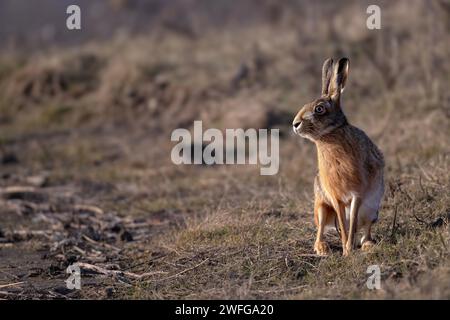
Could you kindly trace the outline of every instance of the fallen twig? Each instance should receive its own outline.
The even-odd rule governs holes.
[[[79,262],[78,265],[80,269],[91,271],[109,276],[123,276],[131,278],[138,280],[140,280],[144,278],[153,276],[158,274],[162,274],[167,273],[162,271],[149,272],[141,274],[138,274],[126,271],[116,270],[109,270],[102,267],[96,266],[91,264]]]
[[[414,211],[412,211],[412,214],[415,219],[420,223],[423,224],[428,225],[429,223],[421,219],[416,215]]]
[[[398,204],[395,205],[393,221],[391,231],[391,237],[393,237],[395,233],[396,229],[396,225],[398,209]]]
[[[101,246],[114,250],[118,252],[122,250],[112,245],[102,242],[98,242],[85,235],[82,236],[82,237],[89,242],[96,245]]]
[[[302,257],[312,257],[321,258],[325,258],[326,256],[315,254],[300,254],[297,256]]]
[[[100,208],[95,206],[89,205],[75,205],[74,208],[75,212],[76,211],[88,212],[100,215],[104,215],[104,211]]]
[[[33,187],[23,186],[9,186],[4,188],[0,188],[0,197],[7,200],[19,199],[22,200],[34,200],[40,202],[47,198],[47,195],[43,192]]]
[[[0,285],[0,289],[14,286],[16,286],[26,283],[24,282],[15,282],[17,283],[12,283],[8,284]]]
[[[190,268],[183,270],[182,271],[177,273],[173,275],[162,279],[157,279],[149,280],[146,282],[153,281],[163,281],[171,279],[176,277],[180,275],[193,270],[197,268],[209,260],[209,257],[198,264]]]

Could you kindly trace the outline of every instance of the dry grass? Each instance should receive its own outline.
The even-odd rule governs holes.
[[[278,299],[329,298],[450,298],[449,226],[450,202],[450,79],[448,14],[437,0],[426,4],[419,1],[382,2],[386,14],[382,31],[368,31],[364,26],[365,20],[348,18],[364,16],[364,4],[349,1],[336,12],[327,25],[316,22],[336,5],[328,3],[319,11],[286,12],[281,20],[271,25],[257,24],[236,30],[206,32],[194,38],[166,32],[126,39],[119,38],[104,45],[86,45],[80,49],[50,52],[50,57],[3,57],[0,61],[0,130],[2,155],[15,153],[19,163],[2,167],[1,172],[10,175],[0,181],[2,186],[21,182],[28,176],[45,172],[53,189],[83,186],[87,183],[97,186],[75,194],[77,199],[94,203],[105,211],[137,219],[153,217],[166,227],[159,229],[150,228],[146,237],[123,246],[126,258],[121,262],[123,267],[137,273],[160,271],[165,272],[127,286],[115,283],[114,298],[193,298],[274,298]],[[302,104],[317,96],[320,86],[320,66],[325,57],[347,55],[351,61],[350,79],[343,100],[350,121],[363,129],[376,141],[386,158],[386,192],[375,234],[378,245],[371,253],[355,252],[350,258],[342,258],[337,236],[329,235],[333,253],[322,259],[312,254],[315,231],[312,218],[312,183],[316,168],[316,157],[313,145],[291,134],[291,118]],[[175,166],[170,161],[170,132],[176,127],[190,127],[196,119],[202,119],[206,126],[225,128],[281,128],[280,171],[277,176],[263,177],[255,166]],[[367,266],[378,263],[382,271],[382,290],[370,291],[365,286]],[[81,296],[97,298],[96,289],[88,286]],[[408,5],[408,17],[403,11]]]

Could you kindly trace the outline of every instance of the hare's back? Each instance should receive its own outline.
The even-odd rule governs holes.
[[[370,139],[364,131],[356,127],[351,126],[352,135],[359,150],[360,156],[361,156],[366,169],[369,174],[374,175],[378,175],[380,171],[383,171],[384,165],[384,157],[382,153],[372,140]]]
[[[360,153],[363,158],[364,169],[368,183],[367,189],[364,195],[361,210],[363,220],[366,220],[372,222],[377,219],[379,207],[384,193],[384,158],[382,153],[372,140],[359,128],[353,127],[353,134],[357,137]]]

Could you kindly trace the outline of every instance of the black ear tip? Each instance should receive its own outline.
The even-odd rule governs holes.
[[[349,65],[349,59],[345,57],[343,58],[341,58],[338,63],[336,67],[337,67],[337,71],[340,72],[344,70],[344,69],[348,69]]]

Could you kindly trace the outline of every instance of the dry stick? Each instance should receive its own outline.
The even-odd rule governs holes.
[[[302,257],[313,257],[322,258],[326,258],[326,256],[315,254],[300,254],[297,256]]]
[[[128,270],[134,268],[151,263],[152,262],[154,262],[167,256],[169,254],[164,254],[164,255],[150,259],[150,260],[144,262],[138,263],[129,267],[125,268],[125,270]]]
[[[130,272],[118,270],[109,270],[101,267],[86,263],[81,263],[81,262],[77,265],[82,269],[97,272],[97,273],[106,275],[111,276],[126,276],[131,278],[138,279],[138,280],[147,277],[154,276],[154,275],[166,273],[166,272],[161,271],[151,272],[140,274],[138,274]]]
[[[81,254],[84,255],[86,255],[86,251],[83,250],[77,246],[75,246],[72,248]]]
[[[308,265],[315,269],[318,269],[318,267],[311,263],[303,260],[300,261],[300,262]]]
[[[112,245],[102,242],[98,242],[85,235],[82,236],[82,237],[89,242],[93,244],[101,246],[114,250],[118,252],[122,250]]]
[[[74,208],[74,210],[79,211],[84,211],[91,212],[95,214],[102,215],[104,214],[104,211],[100,208],[95,206],[89,205],[75,205]]]
[[[209,257],[198,264],[190,268],[183,270],[182,271],[177,273],[173,275],[162,279],[158,279],[148,280],[145,282],[156,281],[163,281],[171,279],[176,277],[180,275],[193,270],[200,266],[209,260]]]
[[[15,282],[17,283],[13,283],[2,285],[0,285],[0,289],[14,286],[16,286],[26,283],[24,282]]]
[[[169,251],[173,252],[178,255],[180,256],[182,254],[179,252],[174,248],[170,247],[166,245],[162,245],[162,248],[168,249]]]
[[[419,175],[419,185],[422,192],[424,194],[428,197],[429,197],[429,195],[427,191],[423,186],[422,181],[422,175]]]
[[[412,211],[413,216],[418,222],[423,224],[428,225],[429,223],[421,219],[416,215],[414,211]]]
[[[441,233],[439,233],[439,237],[442,244],[445,250],[447,250],[447,245]]]
[[[397,215],[398,209],[398,204],[396,204],[394,211],[394,216],[392,226],[391,233],[391,237],[393,237],[395,232],[396,224]]]
[[[409,196],[407,192],[403,191],[404,190],[400,187],[399,186],[399,191],[404,195],[413,203],[412,214],[415,219],[420,223],[425,224],[427,225],[428,223],[427,222],[423,220],[418,217],[417,216],[414,211],[415,209],[415,199],[413,199]]]
[[[427,179],[433,181],[438,180],[435,176],[428,172],[416,161],[416,163],[419,168]]]

